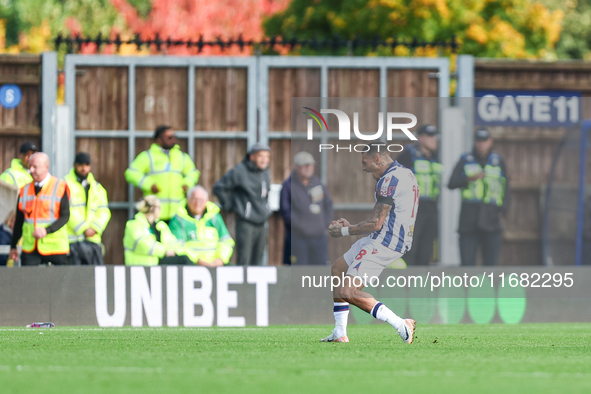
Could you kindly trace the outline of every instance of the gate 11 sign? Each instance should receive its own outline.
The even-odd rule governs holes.
[[[509,126],[518,127],[522,126],[537,127],[559,127],[570,126],[578,123],[580,119],[581,107],[581,93],[573,91],[520,91],[498,90],[481,90],[476,92],[476,124],[484,126]]]

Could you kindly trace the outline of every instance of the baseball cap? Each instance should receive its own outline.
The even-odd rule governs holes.
[[[80,152],[76,154],[74,163],[77,164],[91,164],[91,159],[89,154],[85,152]]]
[[[31,151],[38,152],[38,148],[34,143],[29,141],[22,144],[20,148],[20,153],[25,153],[29,151]]]
[[[259,142],[251,146],[251,147],[248,152],[250,154],[252,154],[261,151],[270,151],[270,147],[269,146]]]
[[[491,136],[488,130],[484,129],[480,129],[476,131],[475,136],[475,140],[478,141],[485,141],[492,137]]]
[[[302,166],[311,164],[315,164],[315,160],[311,154],[307,152],[302,151],[302,152],[297,153],[294,158],[294,164],[298,166]]]
[[[426,134],[430,136],[434,136],[434,135],[438,134],[438,132],[437,128],[433,125],[427,125],[429,124],[425,125],[422,125],[418,128],[417,135]]]

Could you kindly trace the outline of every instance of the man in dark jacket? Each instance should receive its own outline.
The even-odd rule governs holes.
[[[280,211],[284,221],[285,227],[284,264],[309,265],[327,265],[329,261],[328,256],[328,245],[326,231],[332,220],[333,212],[332,200],[327,189],[314,174],[315,166],[315,160],[309,152],[300,152],[294,156],[294,169],[291,175],[283,183],[281,192]]]
[[[460,250],[462,265],[475,266],[478,248],[481,247],[484,265],[496,265],[499,257],[502,238],[501,218],[507,214],[510,201],[510,192],[509,181],[504,161],[500,155],[492,150],[493,141],[488,131],[484,129],[476,131],[474,149],[461,157],[453,172],[448,185],[449,189],[461,188],[462,192],[462,203],[459,226],[460,242]]]
[[[243,161],[239,163],[214,184],[213,193],[218,197],[223,209],[236,215],[236,249],[238,265],[260,265],[262,260],[266,245],[268,232],[267,221],[272,213],[267,202],[270,185],[269,167],[270,155],[270,148],[264,144],[256,143],[250,148]]]

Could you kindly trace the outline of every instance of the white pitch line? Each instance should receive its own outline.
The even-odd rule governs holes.
[[[154,367],[131,367],[127,366],[109,367],[75,366],[40,366],[18,365],[0,365],[0,372],[34,372],[69,373],[82,372],[95,373],[150,374],[193,374],[197,373],[206,374],[224,374],[271,375],[296,373],[290,369],[281,370],[273,369],[245,369],[228,367],[224,368],[176,368]],[[561,378],[574,379],[574,378],[587,380],[591,378],[591,373],[571,372],[556,373],[535,371],[531,372],[519,372],[501,371],[497,372],[485,371],[480,372],[464,371],[396,370],[392,371],[376,370],[362,372],[366,374],[376,374],[381,375],[385,373],[410,377],[458,377],[462,378],[484,376],[496,376],[506,378],[516,378],[520,379],[529,378],[539,378],[552,379]],[[342,374],[341,370],[298,370],[298,373],[315,376],[335,375]]]
[[[240,331],[247,330],[262,330],[267,327],[98,327],[80,328],[58,327],[53,328],[0,328],[0,331],[28,331],[32,332],[43,331],[135,331],[139,330],[150,331],[158,331],[162,330],[173,331],[206,331],[213,330],[217,331],[240,330]]]

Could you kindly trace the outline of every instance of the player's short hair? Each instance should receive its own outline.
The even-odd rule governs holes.
[[[159,125],[155,130],[154,136],[154,140],[156,140],[167,130],[172,129],[172,127],[167,125]]]
[[[382,143],[382,145],[374,144],[370,144],[368,150],[361,153],[365,154],[370,157],[380,156],[385,157],[390,157],[390,153]]]

